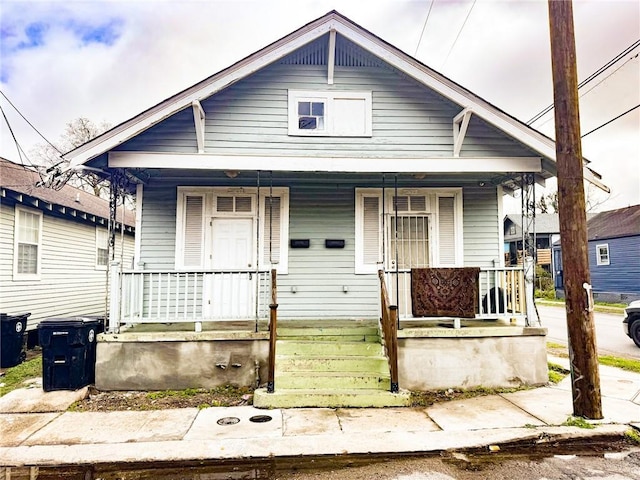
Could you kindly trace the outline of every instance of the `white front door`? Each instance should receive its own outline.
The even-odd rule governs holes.
[[[216,270],[224,270],[229,273],[215,274],[209,300],[211,315],[215,318],[223,319],[240,318],[250,318],[254,315],[255,275],[246,271],[254,268],[254,257],[255,251],[253,229],[253,220],[249,218],[213,218],[212,223],[212,236],[211,267]]]

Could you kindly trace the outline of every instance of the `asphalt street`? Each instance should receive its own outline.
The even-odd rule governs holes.
[[[622,326],[623,314],[613,314],[594,312],[594,317],[596,329],[596,338],[599,355],[615,355],[629,358],[640,359],[640,350],[629,337],[624,334]],[[547,341],[567,344],[567,334],[566,313],[564,307],[549,306],[538,305],[538,310],[541,320],[542,326],[548,329]]]

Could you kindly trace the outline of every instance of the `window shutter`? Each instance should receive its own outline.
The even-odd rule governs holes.
[[[363,199],[363,263],[366,265],[375,265],[379,260],[380,230],[380,197],[366,196]]]
[[[451,265],[455,265],[455,234],[454,211],[454,206],[455,202],[453,197],[439,197],[438,201],[439,235],[439,254],[440,266]]]
[[[272,197],[266,196],[264,200],[265,209],[263,234],[264,236],[264,249],[263,253],[265,263],[272,265],[280,263],[281,239],[281,197]]]
[[[183,266],[202,267],[203,234],[203,196],[187,196],[185,198],[185,212],[184,249]]]

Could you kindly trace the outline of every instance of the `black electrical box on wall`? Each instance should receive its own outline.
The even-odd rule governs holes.
[[[325,242],[325,247],[328,248],[344,248],[345,244],[345,240],[335,239],[326,239]]]
[[[290,247],[293,248],[309,248],[310,243],[310,239],[291,239],[290,242]]]

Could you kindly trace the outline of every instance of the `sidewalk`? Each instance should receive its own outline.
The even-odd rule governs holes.
[[[484,447],[520,441],[544,442],[600,436],[622,436],[631,426],[640,429],[640,375],[601,365],[600,370],[604,420],[595,421],[596,429],[561,426],[573,412],[569,376],[558,385],[502,394],[446,402],[423,408],[356,409],[333,409],[323,408],[260,410],[250,406],[146,411],[88,412],[65,412],[69,405],[85,394],[85,390],[44,393],[41,388],[16,390],[0,398],[0,466],[52,466],[56,465],[255,458],[352,454],[416,453]],[[555,363],[568,367],[568,359],[550,358]]]

